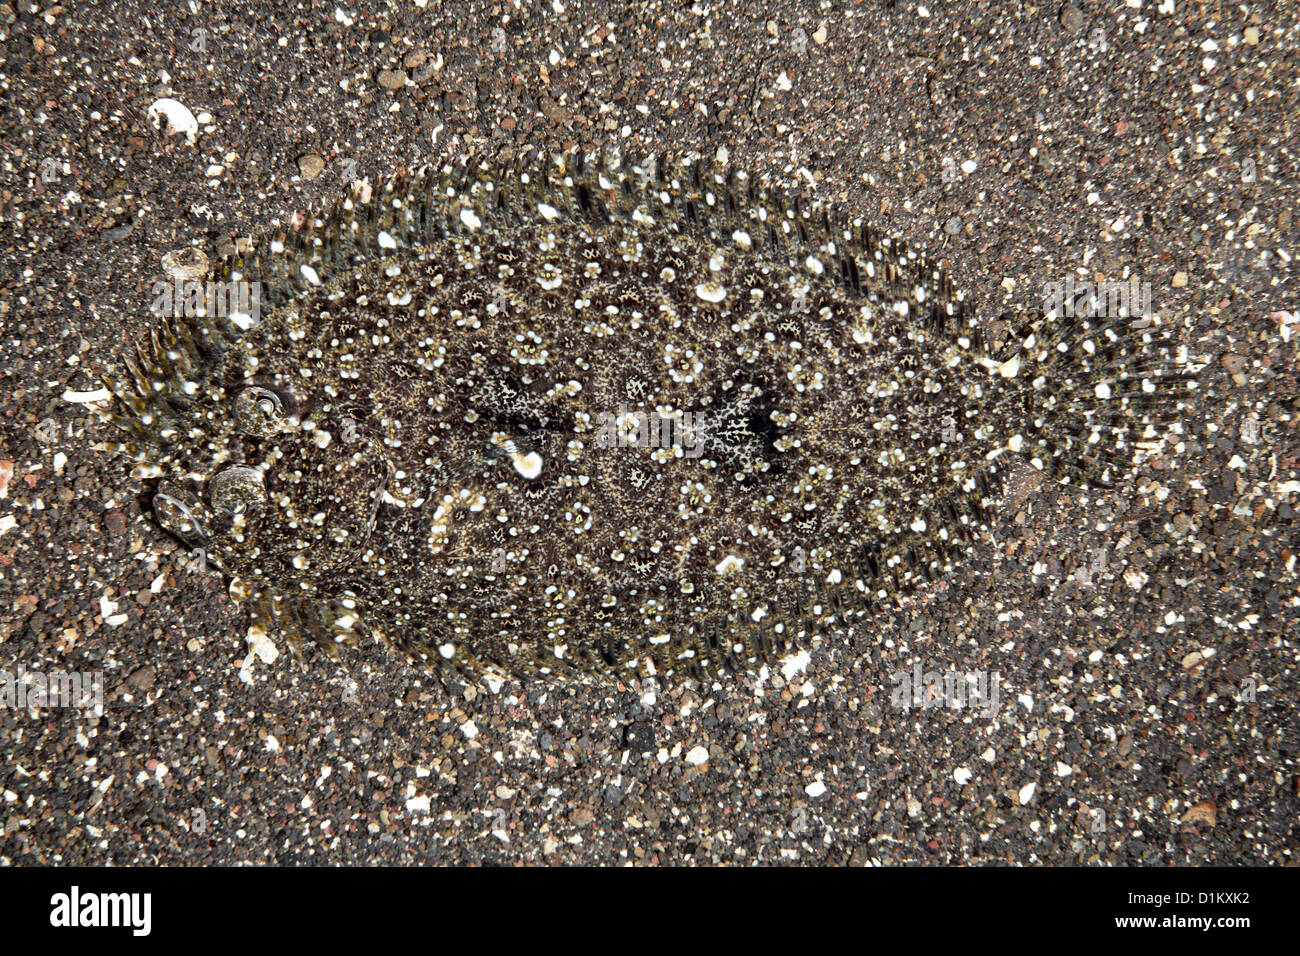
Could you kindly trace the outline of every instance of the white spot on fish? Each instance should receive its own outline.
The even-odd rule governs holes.
[[[728,555],[716,565],[715,569],[718,574],[724,575],[734,571],[738,571],[744,566],[744,559],[734,555]]]
[[[697,297],[704,301],[712,303],[718,303],[724,300],[726,296],[726,289],[717,283],[711,282],[696,284],[695,291]]]
[[[523,455],[517,452],[510,455],[515,468],[522,477],[529,480],[535,479],[541,473],[543,466],[543,458],[536,452],[529,452]]]

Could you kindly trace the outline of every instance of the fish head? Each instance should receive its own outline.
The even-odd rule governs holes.
[[[159,483],[153,499],[153,514],[160,525],[187,545],[204,550],[222,570],[234,577],[253,579],[291,568],[299,576],[335,571],[356,560],[373,531],[393,469],[366,423],[332,410],[309,388],[271,371],[222,390],[218,404],[208,416],[208,442],[194,444],[203,460],[175,463],[172,477]]]

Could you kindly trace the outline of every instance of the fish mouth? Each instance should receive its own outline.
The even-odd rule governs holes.
[[[206,549],[219,539],[241,535],[257,525],[266,510],[267,504],[264,472],[259,468],[236,463],[220,469],[209,477],[200,491],[196,476],[191,475],[189,479],[164,479],[158,485],[150,501],[155,521],[166,531],[191,548]]]
[[[193,489],[176,481],[167,480],[160,483],[151,500],[151,507],[156,521],[166,531],[191,548],[202,548],[211,541],[211,512]]]

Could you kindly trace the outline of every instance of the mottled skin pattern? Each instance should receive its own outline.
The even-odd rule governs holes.
[[[231,273],[275,285],[274,310],[246,335],[217,317],[165,324],[159,346],[141,362],[155,379],[200,383],[181,401],[152,398],[144,405],[180,425],[162,440],[134,403],[135,454],[160,481],[154,508],[164,528],[201,547],[242,584],[262,624],[343,642],[369,627],[421,662],[472,672],[709,671],[721,663],[740,667],[792,646],[811,629],[863,616],[919,579],[940,576],[985,520],[1001,453],[1017,451],[1052,473],[1077,471],[1077,438],[1121,449],[1143,389],[1142,367],[1126,373],[1128,346],[1109,329],[1026,339],[1008,354],[988,355],[943,275],[922,259],[806,204],[794,207],[734,176],[667,163],[667,169],[605,168],[565,156],[558,165],[448,168],[376,196],[378,219],[359,222],[349,203],[278,260],[242,262]],[[648,413],[691,423],[673,447],[608,447],[598,439],[603,412],[631,434]],[[1079,340],[1093,359],[1061,366]],[[1098,407],[1100,381],[1113,408]]]

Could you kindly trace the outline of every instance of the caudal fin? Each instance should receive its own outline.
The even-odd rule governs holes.
[[[1128,473],[1142,454],[1154,451],[1171,431],[1176,431],[1190,394],[1196,387],[1196,370],[1173,328],[1153,316],[1110,319],[1066,318],[1049,316],[1033,322],[1011,361],[1024,364],[1017,374],[1031,376],[1032,390],[1027,390],[1027,413],[1032,416],[1032,430],[1024,451],[1046,475],[1085,487],[1108,487]]]

